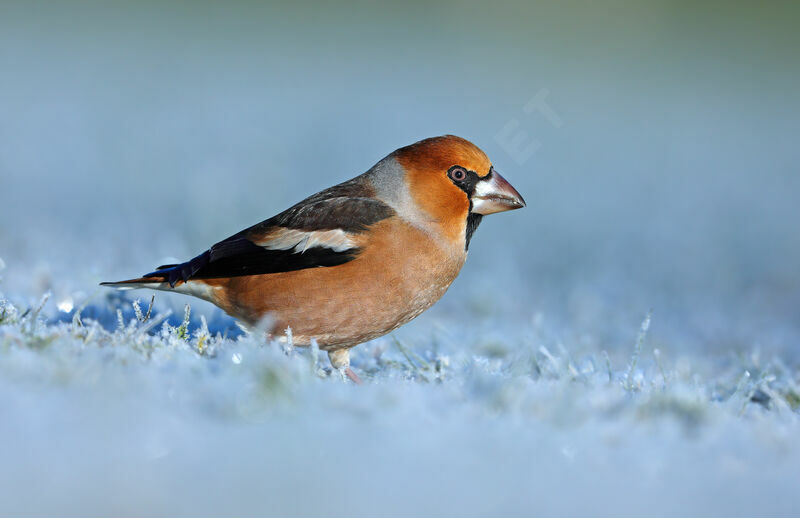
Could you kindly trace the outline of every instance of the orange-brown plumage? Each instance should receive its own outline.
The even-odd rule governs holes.
[[[443,136],[425,140],[400,149],[395,152],[397,160],[408,172],[408,182],[413,185],[412,194],[420,207],[434,217],[442,227],[445,235],[453,241],[462,237],[463,225],[469,211],[469,200],[460,189],[451,182],[442,182],[439,172],[448,170],[451,166],[460,165],[481,175],[489,174],[491,163],[485,153],[467,140],[453,136]]]
[[[328,350],[335,367],[349,370],[348,348],[382,335],[415,318],[443,295],[464,264],[468,242],[482,215],[525,206],[521,196],[494,170],[485,154],[470,142],[452,135],[423,140],[395,151],[362,175],[314,195],[278,215],[226,239],[190,261],[165,267],[143,277],[117,283],[103,283],[118,287],[150,287],[195,295],[210,301],[251,326],[270,318],[269,332],[279,336],[290,326],[295,345],[307,346],[315,338],[322,350]]]

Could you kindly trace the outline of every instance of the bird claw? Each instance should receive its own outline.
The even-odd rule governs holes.
[[[348,367],[342,369],[338,369],[342,375],[343,379],[348,378],[357,385],[361,385],[364,383],[357,374],[348,366]]]

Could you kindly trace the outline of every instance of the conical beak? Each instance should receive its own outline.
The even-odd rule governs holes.
[[[477,182],[474,192],[471,198],[472,202],[472,212],[479,214],[486,215],[521,208],[526,206],[525,202],[521,195],[496,171],[492,169],[489,175]]]

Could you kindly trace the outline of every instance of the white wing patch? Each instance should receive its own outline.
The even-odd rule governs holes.
[[[304,253],[308,248],[319,247],[329,248],[335,252],[341,252],[358,247],[351,239],[352,235],[340,229],[320,231],[307,231],[282,228],[268,234],[265,238],[254,243],[269,250],[291,250],[295,253]]]

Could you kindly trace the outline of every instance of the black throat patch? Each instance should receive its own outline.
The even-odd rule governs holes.
[[[475,213],[470,212],[468,215],[466,225],[466,235],[465,250],[468,250],[471,239],[473,234],[478,227],[481,221],[482,221],[483,215]],[[472,204],[470,202],[470,209]]]

